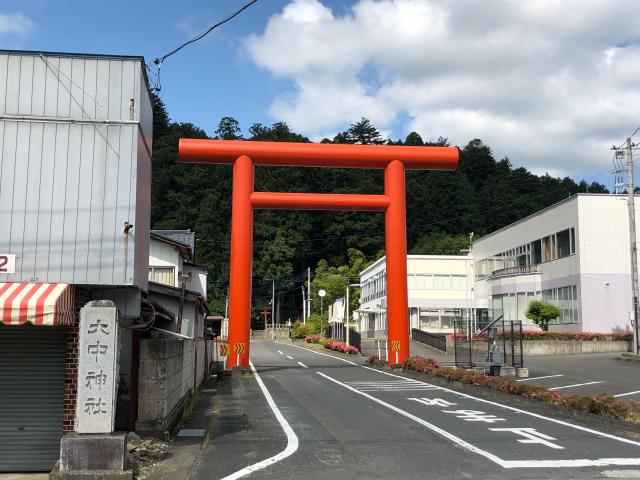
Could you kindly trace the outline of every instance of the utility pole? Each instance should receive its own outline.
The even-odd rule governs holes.
[[[310,267],[308,267],[307,270],[308,275],[307,288],[307,303],[308,301],[307,310],[307,316],[311,316],[311,280]]]
[[[348,346],[350,345],[349,332],[349,294],[350,286],[351,285],[347,284],[346,291],[346,296],[345,309],[346,307],[344,326],[345,324],[345,335],[346,345]]]
[[[271,307],[272,331],[272,336],[274,340],[275,338],[275,278],[273,278],[272,281],[272,303]]]
[[[632,301],[634,328],[633,327],[634,337],[634,353],[639,353],[638,335],[639,331],[638,320],[638,274],[637,251],[636,237],[635,214],[635,201],[633,171],[633,145],[631,138],[627,138],[626,144],[627,168],[627,182],[628,204],[630,236],[631,269],[632,291]]]

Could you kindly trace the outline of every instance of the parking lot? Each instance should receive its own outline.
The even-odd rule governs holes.
[[[599,393],[607,393],[622,400],[635,401],[640,401],[640,362],[636,361],[621,360],[621,355],[617,353],[605,354],[566,355],[537,357],[525,357],[524,362],[529,371],[529,378],[518,380],[540,385],[567,395],[576,394]]]

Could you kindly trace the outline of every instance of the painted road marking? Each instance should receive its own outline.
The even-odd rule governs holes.
[[[592,381],[594,382],[589,382],[569,385],[556,387],[550,388],[547,390],[557,390],[575,387],[590,385],[595,384],[603,383],[603,381]]]
[[[613,435],[598,431],[578,425],[571,424],[567,422],[528,411],[523,410],[518,408],[484,399],[460,392],[443,387],[436,387],[439,389],[461,397],[471,399],[483,403],[500,407],[501,408],[509,410],[562,425],[568,427],[594,434],[598,436],[605,437],[636,446],[640,446],[640,442],[638,442]],[[363,366],[361,367],[387,376],[398,378],[407,378],[397,375],[372,368],[372,367]],[[425,382],[420,382],[426,385],[432,385]]]
[[[297,436],[289,424],[280,411],[255,368],[250,360],[249,365],[260,388],[276,418],[287,436],[287,446],[283,451],[273,456],[262,461],[246,467],[230,475],[223,478],[222,480],[235,480],[246,476],[256,471],[276,463],[288,457],[297,451],[299,445],[299,441]]]
[[[288,355],[286,355],[287,358],[293,360],[294,360],[294,358]]]
[[[338,360],[351,365],[358,366],[358,364],[354,362],[335,356],[315,351],[315,350],[310,349],[296,345],[289,345],[288,346],[304,350],[308,352]],[[277,341],[274,342],[283,345],[287,345],[283,343],[278,341]]]
[[[456,406],[457,404],[443,399],[437,398],[433,399],[423,398],[408,398],[408,400],[418,402],[428,406],[441,406],[445,407]]]
[[[354,381],[356,382],[344,382],[360,391],[368,392],[377,391],[385,392],[388,391],[417,391],[434,390],[434,387],[422,384],[423,383],[411,380],[405,380],[403,381],[363,382]]]
[[[457,418],[463,419],[466,421],[475,422],[494,423],[500,421],[507,421],[503,418],[498,418],[497,416],[480,411],[474,410],[466,410],[462,409],[460,410],[442,410],[442,412],[455,414]]]
[[[321,372],[316,372],[324,378],[395,412],[417,423],[446,438],[452,442],[472,452],[482,456],[505,468],[566,468],[620,465],[640,465],[640,458],[609,458],[587,459],[583,458],[575,459],[535,460],[505,460],[490,452],[478,447],[447,431],[409,412],[365,392],[359,391],[355,388],[329,376]],[[579,430],[591,433],[597,436],[611,438],[624,443],[640,446],[640,443],[600,432],[576,425],[572,425],[562,421],[540,415],[475,397],[441,387],[441,390],[449,392],[456,395],[532,416]],[[546,438],[534,434],[529,430],[520,430],[533,435],[533,439],[524,435],[525,439],[538,440]],[[400,376],[365,367],[379,373],[399,378],[405,378]]]
[[[297,362],[298,364],[304,368],[309,368],[308,366],[301,362]]]
[[[280,350],[278,350],[278,353],[281,355],[283,355],[283,352]]]
[[[511,432],[525,437],[525,439],[519,439],[517,442],[529,444],[541,444],[549,447],[553,449],[564,449],[564,447],[550,442],[549,440],[555,440],[557,439],[542,433],[533,428],[489,428],[490,431],[503,432]]]
[[[554,375],[542,376],[539,377],[525,378],[517,380],[515,381],[520,382],[528,381],[545,379],[558,377],[562,377],[564,375],[560,374],[558,374]]]
[[[617,397],[621,397],[630,395],[639,394],[640,392],[640,391],[632,391],[634,392],[630,392],[621,394],[613,395],[613,396],[617,398]]]

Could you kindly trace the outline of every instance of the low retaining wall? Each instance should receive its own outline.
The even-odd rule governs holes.
[[[573,354],[632,352],[633,341],[593,341],[571,340],[523,340],[523,353],[524,357],[537,356],[566,355]],[[474,345],[473,352],[487,352],[487,345],[486,341],[479,341]],[[447,355],[453,355],[455,351],[453,341],[450,337],[447,337],[446,348]],[[496,344],[501,348],[502,343],[499,339]]]
[[[524,356],[538,356],[553,355],[576,354],[598,353],[621,352],[627,352],[632,351],[632,341],[581,341],[577,340],[561,341],[548,341],[528,340],[523,342],[523,352]]]

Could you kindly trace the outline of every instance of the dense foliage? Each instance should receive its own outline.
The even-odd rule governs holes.
[[[468,233],[475,232],[476,237],[492,231],[578,192],[605,192],[603,185],[531,174],[526,168],[513,168],[508,159],[494,160],[491,148],[476,138],[462,148],[460,168],[457,172],[408,171],[406,176],[408,249],[411,254],[456,254],[468,246]],[[255,213],[254,242],[254,304],[264,308],[271,294],[271,279],[275,277],[278,296],[276,315],[280,322],[299,316],[301,298],[299,274],[325,260],[321,267],[327,274],[325,280],[314,282],[314,290],[326,281],[331,292],[342,292],[358,268],[384,254],[384,215],[359,212],[313,212],[260,210]],[[231,184],[232,168],[225,165],[184,165],[177,162],[178,138],[209,138],[204,130],[189,123],[171,122],[161,99],[154,96],[154,131],[152,197],[152,228],[191,229],[197,232],[196,261],[209,269],[210,303],[214,313],[222,313],[224,309],[229,266]],[[255,185],[257,190],[290,192],[383,193],[383,171],[361,169],[271,168],[260,167],[256,169]],[[309,142],[307,138],[294,132],[283,122],[267,126],[255,123],[244,136],[237,121],[225,116],[215,130],[213,138],[262,141]],[[419,146],[448,145],[446,137],[426,142],[414,131],[403,140],[386,141],[368,119],[361,119],[345,131],[322,142],[409,145]],[[345,265],[347,271],[330,271],[331,266]],[[346,278],[341,284],[335,283],[337,274]],[[362,258],[352,258],[356,253],[349,249],[358,249]],[[357,306],[357,292],[353,291],[353,306]]]

